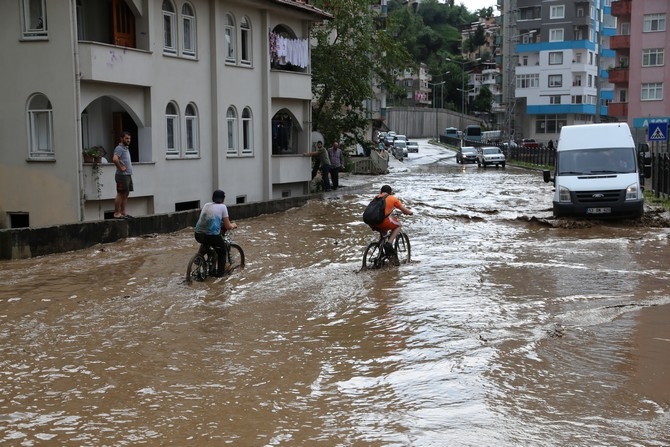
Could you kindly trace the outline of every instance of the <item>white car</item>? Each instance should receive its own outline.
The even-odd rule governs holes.
[[[393,145],[392,148],[392,152],[395,157],[400,160],[401,160],[406,157],[408,157],[408,151],[406,142],[402,140],[396,140]]]
[[[419,151],[419,147],[418,143],[413,141],[409,141],[407,144],[407,148],[408,152],[413,153],[418,153]]]
[[[501,149],[495,146],[485,146],[478,149],[477,156],[477,165],[480,167],[485,167],[489,165],[495,165],[504,168],[506,160],[504,154]]]

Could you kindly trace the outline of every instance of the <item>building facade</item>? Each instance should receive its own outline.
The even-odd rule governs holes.
[[[627,121],[633,130],[637,142],[649,142],[649,127],[655,122],[663,122],[667,125],[670,121],[670,105],[664,96],[666,81],[670,81],[670,64],[665,58],[666,53],[670,52],[670,34],[667,27],[668,12],[670,14],[670,3],[664,0],[618,0],[611,3],[611,13],[617,19],[616,34],[610,41],[610,46],[616,53],[616,63],[609,67],[609,78],[614,87],[614,98],[608,109],[609,115],[623,121]],[[667,151],[667,134],[664,140],[654,141]]]
[[[19,0],[6,3],[0,22],[3,31],[0,52],[5,63],[1,88],[4,104],[0,128],[4,141],[0,156],[0,228],[50,225],[102,219],[113,213],[115,195],[114,166],[110,162],[120,131],[131,132],[134,190],[129,197],[128,212],[134,215],[156,214],[197,208],[210,199],[212,189],[225,189],[228,203],[244,203],[307,194],[311,173],[310,160],[300,155],[311,148],[311,89],[309,31],[312,23],[331,17],[303,1],[283,0],[246,1],[242,0]],[[100,163],[84,163],[83,150],[95,146],[102,146],[107,153]]]

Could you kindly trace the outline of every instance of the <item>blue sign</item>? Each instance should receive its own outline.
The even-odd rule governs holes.
[[[667,141],[668,137],[668,122],[657,122],[655,123],[649,123],[647,140],[651,142],[656,141]]]

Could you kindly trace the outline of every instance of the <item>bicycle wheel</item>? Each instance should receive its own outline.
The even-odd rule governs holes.
[[[188,264],[186,276],[186,280],[188,284],[191,284],[193,280],[198,281],[202,281],[208,277],[209,264],[201,254],[195,254],[191,259]]]
[[[245,264],[245,255],[243,249],[238,245],[232,242],[229,247],[228,254],[228,258],[226,267],[225,272],[229,274],[237,270],[244,268]]]
[[[401,231],[397,237],[394,244],[398,259],[400,263],[409,263],[411,255],[411,250],[409,238],[406,233]]]
[[[376,268],[380,267],[381,258],[383,254],[380,251],[380,246],[378,242],[371,242],[367,247],[364,253],[362,264],[362,269],[369,269]]]

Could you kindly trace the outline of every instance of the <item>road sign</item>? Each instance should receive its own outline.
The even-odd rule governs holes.
[[[667,141],[668,137],[668,122],[657,122],[655,123],[649,123],[648,132],[648,141]]]

